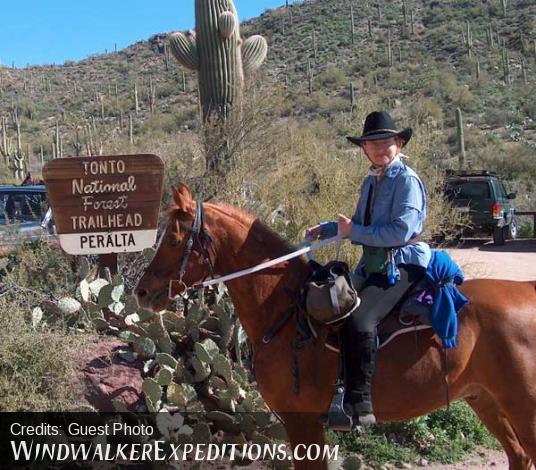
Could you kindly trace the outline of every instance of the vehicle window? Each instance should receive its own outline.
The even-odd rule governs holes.
[[[41,219],[47,208],[46,195],[43,193],[4,193],[0,195],[0,223],[5,223],[7,218],[10,222],[35,221]]]
[[[487,181],[452,181],[447,183],[446,190],[446,197],[451,200],[456,199],[491,199],[490,187]]]
[[[5,204],[7,199],[7,195],[3,193],[1,193],[0,196],[0,223],[3,224],[5,223],[5,216],[6,218],[5,209]]]
[[[39,193],[32,193],[28,194],[24,194],[22,200],[22,209],[21,209],[23,220],[39,220],[42,218],[44,211],[44,195]]]
[[[506,197],[506,193],[501,183],[497,180],[492,180],[494,185],[495,190],[497,197],[497,198],[501,199]]]
[[[16,204],[14,199],[12,195],[8,193],[3,193],[1,197],[2,211],[1,210],[2,224],[7,220],[13,221],[15,216],[16,208]]]

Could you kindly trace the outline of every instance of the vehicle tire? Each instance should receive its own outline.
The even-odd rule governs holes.
[[[493,231],[493,240],[495,245],[504,245],[506,240],[506,232],[508,228],[509,227],[495,227]]]
[[[517,239],[519,232],[519,226],[516,218],[512,218],[511,223],[508,225],[507,230],[507,238],[511,240],[513,240]]]

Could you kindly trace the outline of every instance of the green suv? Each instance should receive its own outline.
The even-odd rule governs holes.
[[[460,211],[467,213],[471,223],[471,227],[463,231],[463,236],[478,236],[482,235],[493,236],[494,243],[498,245],[504,245],[507,239],[516,239],[518,232],[518,225],[515,215],[515,210],[512,200],[516,198],[516,193],[507,193],[502,183],[495,172],[487,171],[456,172],[447,170],[447,178],[445,186],[445,193],[448,200]]]

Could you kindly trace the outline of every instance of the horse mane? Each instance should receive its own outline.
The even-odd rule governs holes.
[[[295,249],[292,245],[273,230],[257,217],[240,208],[221,202],[207,203],[205,205],[233,219],[249,230],[255,223],[255,230],[251,230],[251,234],[259,241],[264,243],[269,242],[276,246],[281,246],[289,252]],[[179,215],[183,212],[174,201],[173,201],[168,209],[167,214],[168,220],[177,220]]]

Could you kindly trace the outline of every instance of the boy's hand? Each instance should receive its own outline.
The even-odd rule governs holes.
[[[307,240],[313,241],[319,238],[321,234],[321,228],[320,224],[307,228],[305,236]]]
[[[341,237],[346,238],[347,238],[351,235],[352,225],[352,221],[344,215],[342,214],[338,214],[338,233]]]

